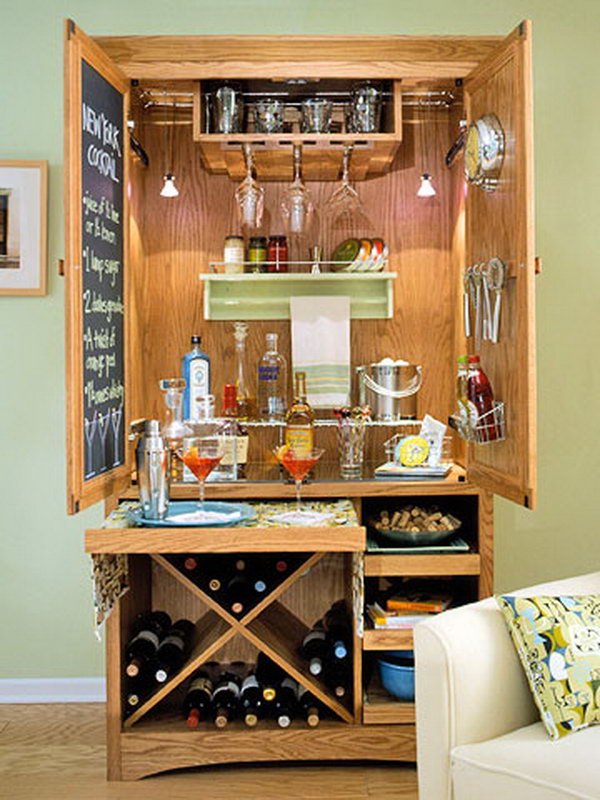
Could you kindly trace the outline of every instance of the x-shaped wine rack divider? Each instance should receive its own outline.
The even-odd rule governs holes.
[[[283,605],[276,600],[311,567],[328,553],[318,552],[313,554],[239,620],[190,580],[175,566],[160,554],[151,554],[151,558],[174,577],[190,592],[200,599],[209,609],[196,624],[195,638],[191,655],[180,671],[152,695],[123,722],[126,729],[132,726],[238,633],[268,656],[346,722],[355,722],[352,713],[341,703],[330,695],[326,687],[307,671],[297,651],[301,641],[308,630],[305,624]],[[285,642],[291,640],[293,644],[287,647]]]

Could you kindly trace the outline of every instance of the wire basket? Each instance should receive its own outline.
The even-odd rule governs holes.
[[[420,436],[422,421],[415,421],[414,424],[406,424],[403,428],[402,433],[397,433],[383,443],[388,461],[393,462],[395,459],[395,451],[398,443],[407,436]],[[452,463],[452,436],[444,436],[439,464],[448,464]]]
[[[462,438],[471,443],[480,444],[489,444],[506,439],[505,406],[503,402],[493,401],[493,409],[478,417],[474,422],[466,416],[455,414],[449,418],[449,425],[456,430]]]

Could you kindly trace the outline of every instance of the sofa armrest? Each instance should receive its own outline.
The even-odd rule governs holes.
[[[532,723],[539,718],[522,668],[500,611],[494,599],[490,598],[479,602],[447,611],[417,625],[415,631],[417,746],[420,800],[444,800],[451,798],[450,763],[451,751],[455,746],[488,740]],[[512,593],[526,596],[530,594],[600,593],[600,573],[593,574],[519,590]]]
[[[446,612],[431,620],[418,624],[414,631],[416,667],[415,676],[417,720],[417,742],[420,800],[444,800],[451,797],[450,776],[450,753],[455,746],[490,739],[531,723],[536,719],[537,713],[522,669],[500,612],[493,600],[486,601]]]

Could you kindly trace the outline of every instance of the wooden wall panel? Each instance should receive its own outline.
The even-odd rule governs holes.
[[[392,320],[355,320],[351,324],[352,365],[367,363],[392,355],[424,366],[424,384],[419,396],[418,411],[444,419],[454,408],[455,310],[457,306],[456,259],[451,259],[451,247],[460,221],[456,172],[444,167],[443,157],[457,134],[456,116],[443,111],[427,112],[425,124],[415,124],[415,111],[404,123],[404,139],[390,175],[361,182],[356,186],[374,224],[370,233],[383,236],[390,245],[390,269],[398,272],[394,293],[395,314]],[[203,286],[197,275],[208,270],[208,261],[221,259],[224,236],[238,231],[234,195],[236,184],[222,176],[209,176],[202,168],[198,150],[192,141],[191,125],[177,125],[174,129],[175,175],[180,194],[173,200],[159,196],[166,165],[165,127],[142,123],[137,133],[152,162],[143,177],[144,213],[140,221],[144,246],[133,264],[136,275],[136,305],[142,322],[138,354],[144,381],[139,410],[146,416],[161,416],[164,411],[157,380],[179,374],[181,354],[188,350],[190,335],[200,333],[204,348],[212,357],[212,386],[219,403],[223,382],[235,380],[232,322],[204,322],[202,307]],[[287,321],[252,322],[248,345],[248,365],[254,378],[255,366],[264,348],[264,335],[268,330],[280,334],[280,350],[290,360],[290,327]],[[320,231],[317,238],[329,247],[344,235],[329,231],[323,208],[336,184],[315,182],[307,184],[319,207]],[[265,234],[284,231],[278,208],[287,184],[273,182],[266,186]],[[438,194],[432,199],[416,198],[420,172],[431,172]]]

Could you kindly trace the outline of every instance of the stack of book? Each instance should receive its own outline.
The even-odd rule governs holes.
[[[375,629],[411,629],[419,622],[448,608],[453,598],[449,595],[433,595],[425,593],[407,592],[395,595],[387,599],[383,605],[377,602],[367,606],[367,613]]]

